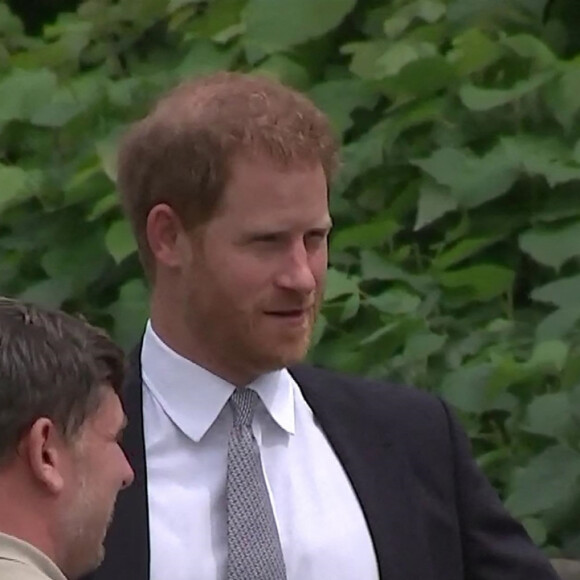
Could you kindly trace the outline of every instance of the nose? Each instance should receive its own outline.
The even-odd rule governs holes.
[[[282,288],[306,294],[312,293],[316,287],[316,281],[312,267],[309,253],[305,245],[303,239],[295,243],[290,250],[290,254],[283,267],[278,277],[278,285]]]

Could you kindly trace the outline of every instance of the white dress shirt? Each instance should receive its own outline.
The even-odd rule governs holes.
[[[141,357],[144,387],[143,407],[147,472],[151,554],[151,580],[225,580],[227,554],[226,503],[225,495],[228,439],[232,423],[231,409],[227,402],[235,387],[171,350],[155,333],[149,322],[146,329]],[[257,392],[260,399],[252,425],[261,453],[262,463],[279,533],[289,580],[378,580],[378,569],[373,545],[359,502],[341,465],[303,397],[297,384],[285,369],[262,376],[248,386]]]

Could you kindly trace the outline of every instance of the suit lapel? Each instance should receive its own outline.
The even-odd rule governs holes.
[[[308,367],[296,367],[291,370],[316,418],[340,460],[355,491],[366,519],[375,549],[381,578],[392,580],[406,580],[413,578],[432,579],[426,542],[417,515],[417,499],[413,492],[413,481],[405,456],[398,448],[395,441],[388,434],[389,417],[378,417],[372,397],[364,386]]]
[[[149,580],[149,525],[142,406],[142,386],[140,362],[140,354],[141,350],[140,346],[131,353],[128,376],[124,387],[123,400],[125,412],[128,418],[128,424],[123,436],[123,447],[135,473],[134,483],[127,489],[120,492],[116,505],[115,516],[105,542],[106,558],[96,574],[94,580],[125,580],[129,578],[137,578],[141,580]]]

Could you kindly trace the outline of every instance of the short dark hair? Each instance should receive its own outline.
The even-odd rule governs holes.
[[[192,228],[210,220],[218,208],[231,171],[232,160],[236,157],[264,157],[283,169],[304,165],[322,165],[329,185],[338,167],[338,142],[327,118],[308,97],[274,80],[262,76],[231,72],[222,72],[183,82],[160,99],[149,115],[130,128],[120,146],[118,169],[118,185],[125,210],[133,229],[145,271],[151,277],[154,266],[146,235],[147,215],[156,204],[166,203],[179,215],[185,227]]]
[[[124,378],[124,356],[122,350],[112,342],[106,333],[83,320],[59,311],[48,310],[31,304],[0,297],[0,462],[13,452],[21,438],[37,419],[44,417],[50,418],[66,437],[72,439],[87,418],[97,409],[101,401],[104,386],[109,386],[119,395]]]

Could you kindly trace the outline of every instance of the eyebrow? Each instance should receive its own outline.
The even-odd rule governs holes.
[[[266,237],[285,235],[291,232],[291,230],[281,229],[270,229],[266,226],[263,228],[257,227],[253,230],[249,230],[243,234],[243,239],[251,240]],[[328,219],[321,223],[308,228],[307,227],[307,232],[328,232],[333,228],[333,223],[331,219]]]

